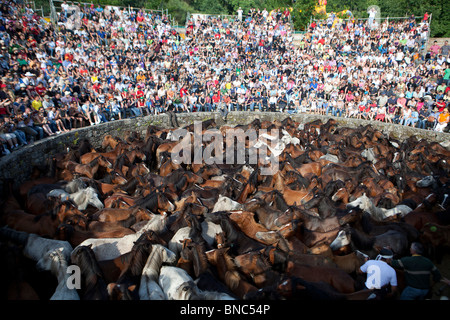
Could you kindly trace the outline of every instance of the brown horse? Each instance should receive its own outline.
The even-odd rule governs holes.
[[[83,300],[108,300],[107,285],[107,279],[105,278],[93,251],[90,246],[78,246],[71,254],[71,262],[79,267],[81,271],[81,282],[80,295]]]
[[[119,142],[117,146],[111,151],[107,152],[92,152],[86,153],[81,156],[80,157],[80,163],[83,164],[87,164],[91,162],[95,159],[101,156],[105,158],[113,164],[114,164],[119,155],[127,151],[130,147],[127,143],[123,142]]]
[[[57,228],[54,234],[55,239],[68,241],[74,248],[84,241],[90,238],[121,238],[127,235],[136,233],[132,230],[127,228],[118,228],[113,230],[96,232],[97,231],[90,231],[80,230],[78,227],[66,224],[60,224]]]
[[[232,258],[228,253],[229,247],[222,248],[213,250],[206,252],[207,257],[210,264],[216,267],[217,273],[219,278],[234,294],[240,298],[242,298],[250,292],[259,290],[258,288],[247,281],[243,275],[239,271]]]
[[[239,270],[244,274],[250,279],[251,278],[256,287],[260,288],[272,285],[278,282],[281,277],[280,273],[274,270],[272,265],[264,255],[261,251],[255,251],[234,257],[234,261]]]
[[[256,237],[256,233],[261,232],[268,232],[269,230],[259,223],[255,222],[254,213],[245,211],[230,211],[229,218],[236,223],[241,230],[249,237],[258,241],[262,241]]]
[[[404,222],[412,226],[418,230],[420,230],[428,223],[434,223],[438,224],[442,223],[440,218],[443,215],[438,212],[446,212],[437,202],[437,193],[430,193],[414,210],[410,212],[403,218]]]
[[[106,222],[115,222],[125,220],[132,215],[134,215],[138,221],[146,220],[150,220],[150,212],[142,208],[138,207],[131,208],[126,209],[110,208],[105,208],[98,211],[92,215],[91,219],[95,221]]]
[[[100,167],[108,168],[112,168],[112,163],[102,156],[100,155],[94,159],[87,164],[79,163],[72,161],[66,161],[58,164],[59,168],[68,170],[73,173],[78,175],[85,176],[92,179],[98,171]]]
[[[422,227],[420,241],[427,247],[432,259],[436,259],[438,263],[442,263],[442,260],[445,252],[450,246],[450,225],[441,225],[436,223],[432,223],[428,222]]]
[[[29,233],[33,233],[45,237],[52,237],[60,224],[71,218],[79,217],[83,220],[83,214],[71,203],[67,201],[61,203],[55,206],[53,209],[46,213],[38,215],[31,214],[22,209],[19,203],[12,193],[9,193],[2,205],[2,224],[18,231],[23,231]]]
[[[52,198],[48,198],[45,193],[41,193],[39,192],[37,193],[33,193],[28,196],[26,201],[25,204],[25,210],[26,212],[34,215],[38,215],[43,214],[49,211],[54,208],[54,206],[59,203],[56,199]]]
[[[275,173],[275,182],[274,189],[282,193],[285,200],[286,204],[290,206],[294,205],[299,205],[303,202],[305,202],[312,199],[313,195],[314,195],[312,191],[307,189],[301,190],[293,190],[288,187],[285,183],[283,178],[280,172]],[[304,174],[301,175],[304,176]]]
[[[117,146],[122,140],[117,137],[115,138],[111,136],[113,135],[105,135],[102,141],[101,147],[106,150],[109,146],[111,149],[115,149]]]
[[[314,282],[324,282],[330,285],[340,293],[346,293],[346,294],[355,292],[355,280],[345,271],[335,267],[317,266],[313,268],[309,266],[302,265],[289,262],[285,273],[289,276],[293,276],[298,277],[307,281]]]
[[[132,255],[133,257],[132,250],[119,256],[113,259],[108,260],[104,260],[98,261],[100,267],[105,277],[106,283],[112,283],[116,282],[119,278],[120,274],[122,274],[129,265]],[[135,243],[148,242],[155,244],[160,244],[167,247],[167,243],[158,236],[155,232],[150,230],[151,231],[144,232]]]
[[[271,294],[273,295],[280,296],[285,299],[296,300],[367,300],[369,296],[373,293],[373,290],[361,290],[350,293],[342,293],[338,292],[331,286],[327,283],[316,282],[314,281],[308,281],[300,277],[292,276],[283,278],[274,290],[276,292]]]

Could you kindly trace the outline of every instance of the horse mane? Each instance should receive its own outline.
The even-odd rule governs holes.
[[[86,278],[86,282],[95,282],[97,281],[92,281],[92,277],[104,278],[103,273],[99,266],[97,259],[93,250],[88,246],[79,246],[75,252],[77,253],[75,261],[74,262],[72,258],[72,262],[77,264]]]
[[[129,194],[130,194],[130,191],[135,190],[137,185],[139,184],[139,181],[137,177],[133,177],[133,178],[129,180],[124,184],[119,186],[119,188]]]
[[[158,281],[159,271],[164,264],[171,264],[176,257],[173,253],[171,257],[167,254],[169,249],[164,246],[159,244],[154,244],[152,248],[145,265],[145,270],[143,270],[143,274],[148,278],[155,281]]]
[[[114,165],[114,168],[121,168],[125,165],[129,164],[129,159],[126,155],[125,153],[121,154],[117,157],[117,158]]]
[[[64,188],[66,192],[67,192],[70,194],[74,193],[82,189],[83,189],[87,188],[87,184],[85,182],[82,178],[75,178],[66,184]]]
[[[236,241],[240,236],[239,232],[236,228],[233,221],[229,219],[228,214],[226,211],[220,211],[214,213],[215,217],[219,219],[219,223],[223,230],[226,236],[227,243],[232,243],[236,245],[239,245],[239,243],[235,243]]]
[[[274,190],[270,192],[273,192],[274,196],[274,200],[276,207],[277,208],[282,211],[284,211],[288,209],[289,207],[286,202],[282,194],[279,190]]]
[[[351,235],[351,240],[355,247],[362,250],[368,250],[372,249],[375,242],[375,237],[371,237],[356,229],[352,228],[349,231]]]
[[[99,164],[99,158],[101,157],[96,157],[96,158],[89,162],[88,165],[91,169],[92,168]]]
[[[135,206],[139,206],[143,208],[153,208],[157,207],[158,203],[158,194],[155,189],[151,193],[144,197],[140,199],[139,199],[135,202]]]
[[[63,205],[69,206],[73,206],[73,202],[70,201],[72,200],[63,200],[65,201],[60,200],[56,200],[56,201],[60,202],[47,212],[40,215],[36,215],[34,219],[32,220],[35,222],[39,221],[43,216],[49,216],[54,220],[57,216],[59,212],[59,211]]]
[[[186,176],[182,176],[178,181],[174,183],[174,186],[177,191],[179,191],[183,190],[183,189],[186,184],[187,180]]]
[[[152,250],[153,244],[149,241],[144,241],[139,243],[135,243],[131,251],[131,257],[129,265],[127,269],[126,268],[127,273],[131,273],[132,276],[140,276],[148,258]],[[122,279],[122,276],[118,277]]]
[[[373,224],[369,213],[363,211],[361,217],[361,223],[362,229],[366,234],[370,234],[373,228]]]

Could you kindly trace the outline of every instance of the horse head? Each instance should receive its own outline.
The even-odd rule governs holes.
[[[429,175],[417,181],[416,182],[416,186],[420,188],[426,188],[431,187],[435,184],[437,183],[437,182],[433,175]]]
[[[54,273],[62,266],[67,265],[67,262],[62,252],[63,248],[58,248],[60,249],[51,250],[46,253],[42,256],[40,260],[37,261],[36,266],[37,270],[44,271],[51,271]]]
[[[329,246],[332,251],[334,251],[346,246],[350,244],[351,242],[351,236],[350,231],[346,229],[343,229],[339,231],[336,237],[331,243]]]
[[[364,194],[355,200],[351,202],[347,203],[346,208],[351,209],[353,208],[357,208],[365,210],[371,207],[370,206],[371,201],[369,197],[364,193]]]
[[[89,188],[84,189],[84,191],[86,198],[86,205],[85,209],[87,206],[87,204],[89,204],[97,208],[98,209],[102,209],[104,208],[104,204],[101,202],[95,189],[91,187],[87,187]]]
[[[188,281],[181,284],[176,291],[175,295],[171,299],[178,300],[201,300],[202,296],[197,286],[194,281]]]

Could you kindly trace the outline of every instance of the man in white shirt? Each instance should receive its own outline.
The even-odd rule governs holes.
[[[393,252],[387,248],[383,248],[375,260],[367,260],[360,268],[359,273],[367,273],[367,278],[365,283],[366,289],[373,289],[375,294],[379,298],[386,298],[396,293],[397,289],[397,282],[396,271],[387,263],[392,260],[393,256]]]
[[[243,11],[240,6],[238,10],[237,9],[238,16],[238,20],[241,21],[242,21],[242,17]]]

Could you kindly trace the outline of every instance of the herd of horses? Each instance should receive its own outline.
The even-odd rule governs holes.
[[[29,180],[15,188],[12,181],[4,181],[4,193],[1,205],[1,250],[3,274],[2,295],[3,299],[174,300],[210,300],[315,299],[365,300],[372,296],[373,291],[364,288],[365,277],[357,272],[367,257],[374,258],[383,247],[390,247],[396,258],[408,255],[411,242],[420,241],[425,245],[431,258],[441,262],[450,242],[450,190],[448,182],[450,152],[440,144],[412,136],[404,141],[388,136],[370,125],[353,128],[340,126],[332,119],[301,124],[288,117],[282,121],[254,121],[246,125],[218,127],[213,119],[202,122],[202,134],[226,132],[235,129],[277,132],[279,138],[288,136],[277,150],[278,171],[271,175],[262,175],[261,170],[268,162],[250,163],[248,153],[244,164],[220,162],[180,163],[172,160],[172,152],[179,142],[169,138],[174,129],[148,125],[145,136],[128,130],[122,138],[106,135],[96,149],[87,138],[51,158],[45,167],[35,167]],[[71,279],[73,266],[80,270],[79,286],[67,286]],[[236,144],[227,141],[223,146],[236,152]],[[243,144],[247,149],[256,142],[244,138]],[[400,290],[404,284],[401,271],[397,270]],[[194,128],[191,124],[183,128],[193,133]],[[208,142],[202,141],[201,149],[208,148]]]

